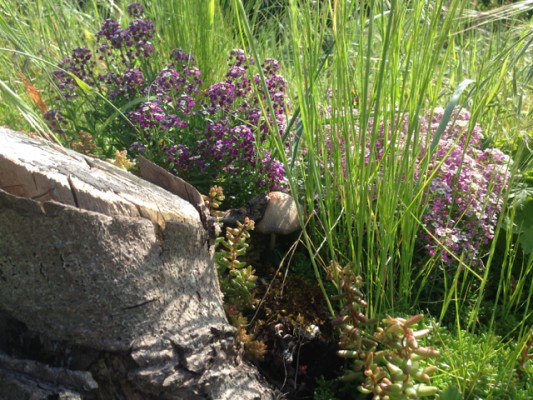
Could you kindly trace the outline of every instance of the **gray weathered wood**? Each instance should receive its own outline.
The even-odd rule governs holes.
[[[0,128],[0,309],[38,334],[61,345],[80,346],[114,355],[124,371],[121,378],[141,398],[250,399],[273,398],[274,394],[259,378],[255,370],[241,361],[234,330],[227,322],[214,266],[212,241],[195,205],[159,187],[106,163],[56,146],[48,142]],[[4,362],[0,367],[5,373],[13,363]],[[93,398],[113,398],[102,395]]]

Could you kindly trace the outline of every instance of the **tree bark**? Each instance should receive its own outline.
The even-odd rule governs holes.
[[[213,225],[198,199],[199,195],[195,189],[156,167],[145,173],[153,182],[160,173],[165,188],[185,187],[185,199],[105,162],[70,151],[43,140],[0,128],[0,327],[0,399],[44,399],[51,395],[66,399],[269,399],[278,396],[261,378],[255,369],[243,362],[234,329],[227,323],[213,259]]]

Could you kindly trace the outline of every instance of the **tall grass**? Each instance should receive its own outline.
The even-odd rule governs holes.
[[[41,89],[50,90],[46,73],[51,67],[49,63],[55,63],[70,52],[73,46],[80,45],[95,26],[95,20],[74,6],[74,2],[55,3],[37,1],[39,2],[1,2],[0,7],[0,74],[0,104],[2,104],[4,118],[12,128],[29,129],[40,131],[46,131],[46,125],[42,121],[37,113],[32,110],[31,101],[24,90],[22,74],[27,79]],[[22,116],[27,123],[23,123]]]
[[[179,48],[195,56],[197,65],[202,72],[202,79],[207,82],[214,82],[223,77],[227,58],[230,50],[234,47],[232,23],[232,13],[226,13],[219,1],[211,0],[194,1],[182,0],[167,0],[165,1],[155,1],[146,4],[147,13],[158,29],[158,40],[161,45],[160,57],[168,56],[172,49]]]
[[[518,247],[518,239],[509,228],[517,205],[507,200],[492,242],[486,250],[482,270],[459,257],[455,273],[442,264],[438,254],[429,257],[417,245],[417,236],[423,230],[424,196],[434,176],[424,172],[433,153],[418,166],[416,157],[422,145],[434,148],[440,137],[431,138],[419,125],[418,118],[440,107],[464,107],[471,110],[470,132],[478,122],[484,127],[486,145],[493,145],[502,133],[503,123],[511,124],[507,116],[518,111],[515,103],[507,101],[511,88],[520,86],[515,70],[530,60],[530,28],[519,31],[490,22],[482,28],[470,29],[475,22],[465,17],[464,1],[409,2],[339,1],[322,2],[290,0],[289,5],[289,32],[286,44],[291,55],[287,61],[295,93],[292,111],[298,118],[295,142],[303,151],[289,178],[292,192],[300,199],[303,210],[301,217],[306,226],[304,241],[320,284],[329,263],[348,264],[363,277],[371,316],[402,312],[432,311],[439,320],[456,326],[459,343],[463,343],[463,327],[472,333],[480,329],[515,337],[523,346],[533,326],[532,298],[533,258]],[[241,21],[245,44],[254,43],[246,22]],[[513,372],[511,367],[499,371],[499,379],[510,380]],[[516,365],[517,351],[506,353],[508,366]],[[384,156],[379,158],[376,143],[384,137]],[[520,177],[517,163],[509,166],[515,177],[511,187]],[[445,114],[441,128],[454,122],[452,116]],[[406,146],[399,146],[401,133],[406,134]],[[515,317],[507,325],[502,318],[511,314]],[[332,41],[334,50],[329,55],[325,50]],[[404,118],[407,122],[407,132],[402,132]],[[287,166],[295,165],[289,155]],[[242,12],[237,17],[244,20],[246,15]]]
[[[81,2],[65,0],[58,2],[45,0],[32,2],[3,2],[0,7],[0,92],[5,119],[14,128],[47,131],[46,125],[31,108],[24,105],[32,102],[24,88],[20,73],[42,92],[44,100],[55,95],[54,87],[50,83],[48,73],[56,68],[59,61],[69,56],[74,48],[81,46],[93,47],[96,42],[96,35],[104,18],[113,18],[125,25],[128,19],[126,8],[130,1],[125,0],[105,2],[90,0]],[[154,43],[157,56],[152,61],[155,69],[165,66],[172,49],[179,48],[195,55],[197,64],[202,71],[204,81],[213,82],[222,77],[227,56],[234,45],[230,14],[225,15],[217,0],[194,2],[179,0],[146,3],[147,16],[158,29],[158,35]],[[16,111],[4,104],[18,105]],[[26,123],[22,122],[20,116],[25,117]]]
[[[462,2],[418,2],[408,5],[403,2],[365,2],[359,3],[336,1],[321,9],[313,2],[290,2],[294,77],[298,90],[298,108],[303,129],[301,146],[306,148],[304,170],[294,172],[303,176],[303,188],[293,186],[293,190],[303,195],[307,213],[317,215],[309,241],[315,248],[325,239],[327,252],[320,251],[322,257],[342,264],[350,263],[365,279],[371,312],[377,314],[410,308],[426,277],[437,272],[440,262],[434,256],[424,259],[415,242],[424,210],[423,195],[433,176],[415,176],[416,158],[421,145],[429,145],[432,139],[419,129],[418,118],[439,106],[463,106],[472,110],[471,129],[478,120],[483,124],[490,139],[498,115],[506,109],[496,102],[500,87],[509,82],[510,46],[519,51],[525,41],[504,37],[498,48],[478,49],[479,36],[465,37]],[[456,279],[447,292],[448,297],[466,296],[473,284],[480,293],[487,282],[495,248],[489,251],[483,275],[464,262]],[[328,60],[328,70],[316,80],[315,73],[320,67],[324,37],[331,35],[335,44],[333,53]],[[407,146],[398,146],[402,118],[408,119]],[[385,157],[378,157],[375,146],[381,135],[386,138]],[[330,115],[325,117],[326,87],[332,90]],[[354,143],[345,150],[330,143]],[[421,272],[412,267],[422,261],[426,264]],[[351,113],[355,95],[357,99],[357,115]],[[461,287],[465,288],[462,294],[450,295]],[[459,74],[457,65],[462,65],[463,69]],[[469,87],[465,79],[474,81]],[[450,117],[444,124],[453,122]]]
[[[446,69],[453,47],[448,45],[460,11],[459,3],[452,3],[442,17],[444,3],[430,4],[418,1],[413,10],[400,3],[392,2],[390,8],[373,2],[360,5],[339,1],[321,9],[317,3],[292,1],[290,7],[294,78],[298,92],[297,107],[303,129],[301,146],[306,150],[304,168],[300,172],[305,183],[302,188],[292,187],[295,192],[301,189],[308,214],[316,213],[316,223],[308,243],[320,243],[323,238],[328,249],[328,259],[344,264],[351,263],[356,272],[362,274],[368,283],[369,307],[372,313],[407,307],[412,299],[414,242],[423,210],[422,195],[430,177],[415,178],[415,160],[413,156],[429,138],[421,136],[417,122],[419,116],[439,105],[446,105],[446,95],[455,89],[444,84]],[[328,71],[316,77],[324,55],[323,46],[327,34],[334,40],[334,50],[328,61]],[[407,146],[399,148],[396,140],[403,118],[408,118]],[[380,131],[387,140],[386,157],[378,158],[375,148]],[[327,87],[332,93],[329,115],[324,118]],[[355,96],[358,100],[356,116],[352,112]],[[345,151],[335,144],[342,140],[347,144]]]

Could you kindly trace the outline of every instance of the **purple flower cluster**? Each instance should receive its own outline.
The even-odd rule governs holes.
[[[274,59],[267,60],[268,70],[265,75],[270,98],[277,113],[276,122],[279,127],[274,127],[269,119],[262,116],[260,100],[267,101],[266,95],[258,88],[259,76],[249,74],[248,67],[254,63],[242,50],[233,50],[229,58],[228,70],[223,81],[215,83],[202,92],[200,88],[202,83],[200,70],[193,65],[195,59],[181,50],[173,50],[171,57],[172,64],[162,70],[150,86],[148,92],[156,98],[130,113],[129,117],[144,133],[144,139],[153,141],[164,132],[161,150],[165,155],[159,155],[160,161],[176,174],[195,182],[202,177],[210,180],[210,184],[223,181],[226,187],[231,187],[231,182],[238,182],[241,187],[263,188],[267,190],[282,189],[284,182],[284,169],[282,164],[271,156],[269,152],[258,147],[257,141],[263,142],[274,129],[281,129],[285,122],[286,92],[287,82],[277,72],[280,66]],[[143,143],[145,147],[153,147],[154,144]]]
[[[128,13],[132,18],[134,18],[139,19],[144,18],[144,7],[139,3],[132,3],[127,6]]]
[[[126,68],[122,74],[111,72],[104,74],[100,74],[97,79],[106,86],[108,96],[111,101],[122,100],[130,100],[141,94],[145,93],[144,87],[145,83],[143,73],[137,68]]]
[[[283,130],[286,124],[287,90],[288,84],[282,76],[277,74],[280,68],[279,63],[273,59],[265,59],[262,65],[267,91],[265,92],[259,75],[249,76],[248,67],[255,64],[254,60],[247,57],[242,49],[233,49],[230,54],[228,61],[228,70],[226,74],[226,80],[211,86],[208,91],[210,104],[207,110],[212,116],[220,112],[235,118],[244,119],[249,125],[259,128],[259,141],[263,142],[268,134],[276,129]],[[274,122],[269,112],[266,118],[262,109],[268,109],[267,103],[269,99],[275,114]]]
[[[167,119],[167,117],[159,102],[147,102],[142,105],[142,107],[136,111],[129,114],[129,117],[132,121],[137,123],[141,129],[145,130],[154,127],[159,127],[159,125]]]
[[[71,56],[62,60],[59,65],[60,69],[52,72],[56,84],[63,98],[70,99],[77,97],[79,93],[78,85],[73,75],[91,86],[98,86],[110,100],[125,103],[140,94],[144,94],[145,79],[141,70],[135,66],[140,61],[152,55],[154,50],[151,40],[154,34],[154,27],[152,22],[144,19],[144,9],[140,3],[132,3],[128,8],[128,12],[133,19],[127,28],[121,28],[120,24],[114,19],[106,19],[96,35],[99,43],[98,51],[100,54],[99,59],[107,65],[102,73],[98,72],[91,50],[85,47],[80,47],[73,50]]]
[[[177,67],[183,69],[187,67],[188,66],[195,65],[196,61],[194,57],[183,50],[181,49],[173,49],[170,57],[173,62],[173,64],[178,63]]]
[[[426,176],[433,176],[424,197],[425,212],[422,218],[424,226],[420,231],[419,238],[421,244],[431,256],[439,255],[445,265],[457,264],[457,258],[473,265],[480,265],[483,248],[493,239],[498,218],[503,202],[503,194],[507,188],[510,180],[509,157],[496,148],[482,149],[483,136],[481,128],[478,124],[469,130],[470,113],[464,110],[455,110],[447,127],[442,135],[425,171],[416,170],[415,178],[422,173]],[[397,121],[393,121],[395,135],[387,140],[383,122],[380,122],[376,130],[379,136],[371,149],[368,145],[364,150],[367,165],[371,159],[378,162],[391,155],[391,145],[397,148],[396,154],[403,154],[412,143],[408,140],[409,116],[405,114]],[[444,114],[443,109],[436,109],[432,114],[418,118],[421,135],[428,134],[428,145],[433,139]],[[333,137],[325,143],[331,153],[337,150],[343,154],[350,150],[342,138]],[[425,164],[421,161],[427,156],[429,147],[424,145],[417,157],[419,167]],[[370,117],[367,129],[371,131],[376,122]],[[323,128],[333,135],[331,128],[326,124]]]
[[[61,70],[52,73],[69,112],[60,113],[55,109],[48,117],[50,127],[59,132],[68,121],[72,131],[94,126],[93,137],[102,144],[111,143],[120,150],[126,148],[136,154],[141,153],[206,190],[213,184],[220,183],[231,193],[249,195],[255,192],[283,188],[285,182],[283,165],[261,146],[273,133],[284,128],[285,120],[287,82],[279,73],[280,65],[275,59],[265,59],[262,64],[265,81],[249,70],[256,62],[241,49],[232,50],[228,59],[228,68],[223,80],[208,86],[203,83],[201,70],[196,67],[194,57],[179,49],[172,50],[168,65],[161,70],[154,68],[152,61],[154,29],[153,23],[145,19],[144,8],[138,3],[129,4],[128,12],[132,20],[125,29],[115,19],[106,19],[97,34],[98,63],[94,62],[93,52],[85,47],[76,48],[70,57],[61,62]],[[87,102],[74,77],[81,79],[107,100],[102,102],[100,95]],[[109,121],[109,116],[116,113],[116,109],[125,110],[129,122]],[[99,104],[99,109],[81,113],[80,108],[90,103]],[[82,115],[91,121],[75,121],[73,115]],[[268,102],[272,105],[275,115],[270,117]],[[197,183],[205,181],[206,189]],[[67,122],[60,115],[69,116]],[[142,97],[144,102],[136,103]]]
[[[129,14],[133,19],[127,28],[121,28],[120,24],[115,20],[111,19],[106,19],[97,35],[98,40],[101,44],[99,50],[104,56],[108,56],[112,55],[112,50],[120,50],[124,51],[123,57],[133,65],[135,58],[144,57],[149,57],[153,54],[154,50],[151,40],[155,32],[153,22],[148,20],[144,19],[144,9],[140,3],[133,3],[128,6]]]
[[[52,131],[62,134],[64,133],[62,126],[66,121],[59,110],[55,109],[51,109],[45,113],[43,117],[46,122]]]
[[[61,94],[67,99],[73,98],[77,96],[76,90],[78,86],[73,75],[83,81],[90,85],[94,84],[92,72],[95,64],[92,58],[92,52],[85,47],[79,47],[72,50],[71,57],[65,58],[59,63],[60,70],[53,71],[52,75],[57,86]]]
[[[469,134],[468,127],[471,114],[463,110],[455,113],[454,123],[447,127],[430,162],[428,174],[435,174],[425,198],[427,209],[423,217],[423,222],[428,232],[422,231],[420,239],[430,255],[434,255],[437,251],[441,251],[443,262],[449,265],[456,263],[456,258],[462,257],[465,262],[475,264],[479,261],[482,249],[494,238],[494,231],[503,203],[503,193],[510,182],[509,157],[496,148],[481,149],[482,133],[480,126],[476,124]],[[434,135],[443,115],[442,110],[436,110],[431,121],[427,127],[430,135]]]

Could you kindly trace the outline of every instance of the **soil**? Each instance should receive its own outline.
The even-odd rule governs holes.
[[[291,265],[280,267],[279,257],[271,257],[266,242],[256,235],[252,240],[252,248],[249,252],[249,261],[254,267],[259,278],[255,297],[258,301],[257,307],[246,314],[249,324],[246,330],[254,339],[266,344],[266,351],[261,360],[252,360],[265,377],[291,400],[313,399],[318,379],[330,380],[337,378],[343,365],[343,361],[336,353],[338,349],[337,343],[338,339],[331,324],[331,316],[322,292],[315,280],[310,261],[307,273],[303,274]],[[278,254],[284,255],[289,241],[278,245]],[[300,261],[305,258],[300,251]]]

